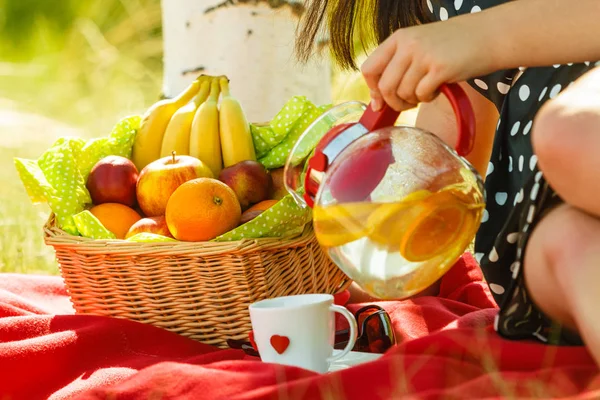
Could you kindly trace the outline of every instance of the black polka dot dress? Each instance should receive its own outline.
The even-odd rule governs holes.
[[[492,74],[469,81],[470,85],[495,104],[500,114],[485,184],[487,203],[475,243],[475,254],[493,294],[500,307],[496,322],[496,330],[505,337],[517,339],[534,339],[553,344],[579,344],[580,340],[559,327],[539,310],[529,297],[524,284],[522,261],[529,236],[541,215],[562,202],[546,182],[541,171],[537,168],[537,158],[533,151],[531,141],[531,131],[535,114],[546,101],[555,97],[572,82],[600,63],[587,62],[585,63],[498,71]],[[457,15],[478,12],[505,3],[507,0],[426,0],[426,8],[433,20],[445,20]]]

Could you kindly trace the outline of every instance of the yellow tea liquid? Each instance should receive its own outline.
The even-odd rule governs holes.
[[[368,202],[336,204],[325,206],[314,205],[313,222],[318,241],[334,262],[352,279],[369,293],[380,298],[403,298],[416,294],[431,285],[447,271],[466,249],[479,226],[484,206],[480,192],[466,182],[445,187],[437,192],[422,190],[413,193],[394,203]]]

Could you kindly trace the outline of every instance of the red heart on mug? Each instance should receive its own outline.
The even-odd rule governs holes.
[[[277,335],[273,335],[270,339],[270,342],[272,346],[279,354],[283,354],[288,347],[290,343],[290,339],[288,337],[284,336]]]

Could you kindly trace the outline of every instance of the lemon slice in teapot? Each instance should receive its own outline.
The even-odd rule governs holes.
[[[366,202],[352,202],[332,205],[323,207],[319,206],[315,207],[313,211],[313,224],[316,235],[320,244],[325,247],[337,247],[364,237],[368,232],[368,226],[366,222],[368,218],[377,208],[377,204]]]
[[[401,201],[392,203],[380,203],[375,211],[370,215],[367,223],[369,227],[369,238],[374,242],[387,248],[388,251],[399,251],[398,238],[403,236],[406,226],[406,221],[411,220],[411,215],[414,211],[413,205],[432,195],[429,190],[419,190],[404,197]]]
[[[440,206],[427,212],[422,213],[419,217],[407,230],[400,243],[400,252],[405,259],[412,262],[418,262],[425,261],[445,252],[451,247],[460,234],[460,230],[464,222],[466,211],[465,206],[454,204],[448,204],[450,205]]]
[[[468,199],[460,185],[449,187],[430,196],[414,206],[415,212],[411,213],[413,217],[411,221],[406,223],[406,228],[400,240],[400,253],[407,260],[413,262],[419,262],[427,260],[446,252],[464,240],[463,235],[471,235],[472,221],[479,214],[478,205],[469,204]]]

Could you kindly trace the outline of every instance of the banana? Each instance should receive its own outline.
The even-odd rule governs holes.
[[[142,118],[141,125],[136,135],[134,142],[132,153],[132,160],[140,172],[146,165],[160,157],[162,143],[165,130],[173,114],[181,107],[186,104],[195,96],[199,89],[201,82],[206,78],[201,76],[192,83],[178,96],[172,99],[165,99],[157,102],[148,109]]]
[[[219,119],[218,100],[220,92],[219,79],[213,79],[210,88],[210,94],[207,100],[202,104],[198,108],[193,119],[189,142],[189,155],[198,158],[208,166],[212,171],[215,177],[218,177],[220,172],[223,167],[222,162],[219,126]]]
[[[168,156],[175,152],[180,155],[190,155],[190,131],[196,110],[208,97],[210,86],[210,81],[203,80],[201,85],[200,90],[192,102],[190,102],[177,110],[170,120],[164,133],[161,150],[160,157]]]
[[[238,100],[231,95],[227,78],[220,78],[219,83],[220,83],[222,98],[219,113],[220,137],[221,142],[224,167],[228,167],[242,161],[249,160],[256,161],[255,151],[249,125],[244,112]]]

